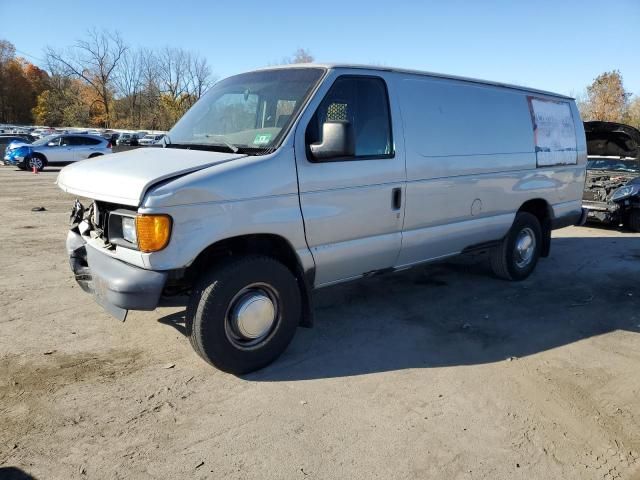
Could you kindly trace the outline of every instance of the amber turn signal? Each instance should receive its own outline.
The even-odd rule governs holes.
[[[146,253],[159,251],[166,247],[169,242],[172,224],[171,218],[167,215],[138,215],[136,218],[136,227],[138,246],[139,250]]]

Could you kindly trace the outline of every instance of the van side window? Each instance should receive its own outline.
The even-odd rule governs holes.
[[[373,77],[343,76],[337,79],[328,92],[309,123],[305,135],[306,145],[321,142],[323,124],[330,122],[347,122],[351,124],[355,138],[355,156],[342,158],[338,160],[358,160],[393,157],[393,146],[387,89],[385,83],[381,78]]]

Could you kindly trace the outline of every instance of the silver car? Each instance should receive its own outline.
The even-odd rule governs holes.
[[[80,134],[63,134],[61,135],[51,135],[40,139],[28,146],[29,147],[28,154],[23,157],[16,163],[19,168],[31,169],[35,167],[39,171],[43,170],[45,166],[49,165],[64,164],[72,163],[77,161],[112,153],[112,146],[109,141],[99,136]]]
[[[142,148],[67,167],[60,172],[57,184],[67,192],[94,200],[85,207],[76,200],[66,246],[78,284],[121,321],[129,310],[152,310],[166,301],[187,303],[185,328],[198,355],[224,371],[242,374],[265,366],[285,349],[299,325],[312,325],[313,290],[346,281],[404,269],[467,252],[487,252],[495,276],[516,282],[531,275],[540,259],[550,254],[552,229],[584,222],[582,195],[587,157],[584,129],[573,98],[528,88],[422,72],[346,65],[305,65],[266,69],[237,75],[216,83],[168,133],[161,148]]]

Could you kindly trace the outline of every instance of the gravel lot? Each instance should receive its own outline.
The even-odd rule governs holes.
[[[316,327],[299,330],[289,350],[271,368],[240,378],[218,372],[196,357],[183,334],[183,309],[133,312],[123,325],[106,314],[73,281],[63,249],[71,198],[55,187],[55,168],[37,175],[1,167],[0,182],[0,478],[6,478],[12,466],[40,479],[101,478],[373,479],[408,478],[467,479],[640,479],[640,235],[611,230],[573,227],[555,232],[551,257],[542,260],[535,274],[525,282],[510,283],[494,279],[484,256],[475,256],[323,290],[316,297]],[[44,205],[45,212],[30,211]]]

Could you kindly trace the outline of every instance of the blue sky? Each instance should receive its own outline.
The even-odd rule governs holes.
[[[167,1],[126,1],[110,0],[106,2],[0,0],[0,36],[14,43],[19,51],[41,59],[44,46],[64,47],[71,44],[91,27],[117,29],[131,46],[156,47],[170,45],[196,51],[207,58],[217,76],[222,77],[261,66],[278,63],[299,47],[308,48],[318,61],[373,63],[468,76],[519,84],[570,94],[580,93],[600,72],[620,69],[628,90],[640,95],[640,0],[619,0],[612,2],[597,0],[546,0],[530,1],[508,0],[378,1],[324,0],[320,2],[305,0]]]

